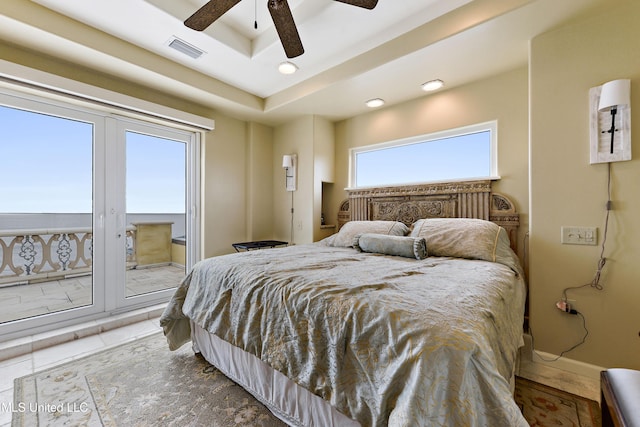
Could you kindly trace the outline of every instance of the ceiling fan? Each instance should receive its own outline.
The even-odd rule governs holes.
[[[287,57],[292,58],[302,55],[304,51],[290,8],[286,0],[268,0],[268,8],[272,18],[275,27],[284,49]],[[186,26],[198,31],[202,31],[224,14],[241,0],[210,0],[186,20],[183,22]],[[379,0],[335,0],[343,3],[368,9],[373,9]]]

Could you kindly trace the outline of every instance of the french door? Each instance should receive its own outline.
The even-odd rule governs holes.
[[[0,318],[0,341],[168,301],[175,288],[195,260],[198,249],[198,221],[199,133],[156,123],[145,122],[15,93],[0,94],[0,160],[4,165],[0,170],[0,302],[3,309]]]
[[[108,221],[116,239],[107,239],[114,247],[107,252],[114,254],[112,267],[107,272],[107,283],[116,283],[115,292],[109,294],[108,306],[116,310],[145,305],[158,301],[167,301],[185,274],[187,267],[192,265],[196,246],[194,241],[197,209],[194,190],[196,186],[193,170],[197,165],[197,151],[196,134],[150,124],[119,118],[115,127],[117,131],[116,143],[108,147],[107,159],[114,165],[113,169],[107,166],[107,187]]]

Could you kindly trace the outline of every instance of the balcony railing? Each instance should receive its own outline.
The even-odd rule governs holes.
[[[61,228],[54,229],[12,230],[0,231],[0,285],[19,284],[24,284],[87,274],[91,273],[93,254],[93,236],[91,228]],[[126,244],[127,264],[128,268],[136,267],[136,226],[128,226],[126,232]]]

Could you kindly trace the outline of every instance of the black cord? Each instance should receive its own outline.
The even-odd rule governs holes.
[[[574,310],[570,313],[581,317],[583,324],[583,326],[585,333],[581,341],[574,345],[568,349],[563,351],[556,357],[552,359],[547,359],[541,356],[535,350],[534,339],[534,335],[531,327],[529,324],[529,331],[531,336],[533,352],[542,360],[546,362],[554,362],[558,360],[562,357],[567,353],[573,350],[579,346],[585,343],[587,337],[589,332],[586,326],[586,320],[584,316],[579,312]]]
[[[607,201],[605,223],[600,256],[597,265],[597,269],[592,281],[581,286],[569,287],[563,289],[562,293],[563,297],[563,301],[567,302],[568,298],[567,295],[567,291],[574,290],[589,286],[599,290],[603,290],[603,287],[600,282],[602,271],[606,263],[606,259],[604,256],[606,240],[607,240],[609,218],[612,205],[611,198],[611,163],[608,163]]]
[[[606,240],[607,240],[609,218],[612,205],[611,198],[611,163],[608,163],[607,199],[605,223],[600,256],[598,260],[596,272],[593,278],[590,282],[580,286],[568,287],[564,288],[562,292],[564,303],[568,300],[567,291],[579,289],[586,287],[591,287],[601,291],[604,288],[600,282],[602,271],[606,263],[606,259],[604,256]],[[562,351],[558,356],[552,359],[546,359],[539,355],[535,350],[533,330],[529,322],[528,329],[532,339],[532,344],[533,350],[540,359],[547,362],[553,362],[558,360],[564,355],[585,343],[589,332],[586,326],[586,320],[583,314],[574,309],[570,309],[569,314],[577,315],[581,317],[585,333],[581,341],[566,350]]]
[[[612,207],[611,196],[611,163],[608,163],[607,198],[605,223],[600,256],[597,265],[597,270],[591,282],[578,286],[564,288],[562,292],[564,302],[568,302],[567,291],[579,289],[586,287],[591,287],[600,291],[604,289],[600,282],[602,271],[606,263],[606,259],[604,256],[605,248],[608,232],[608,227],[610,212]],[[573,350],[579,346],[585,343],[587,337],[589,332],[586,326],[586,320],[583,314],[574,309],[570,309],[568,313],[580,316],[583,321],[583,326],[585,333],[581,341],[568,349],[560,353],[560,355],[553,359],[545,359],[538,355],[543,361],[553,362],[559,359],[565,354]],[[529,324],[529,331],[532,338],[532,345],[534,349],[533,342],[534,341],[533,332]]]

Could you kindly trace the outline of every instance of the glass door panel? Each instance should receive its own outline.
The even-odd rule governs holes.
[[[92,123],[0,105],[0,250],[0,324],[17,320],[37,317],[94,305],[93,246],[94,242],[93,215],[93,167],[95,127]]]
[[[198,224],[199,136],[194,132],[81,109],[60,102],[14,93],[0,93],[0,251],[0,341],[43,331],[141,307],[167,302],[198,254]]]
[[[126,130],[125,138],[126,177],[125,181],[126,207],[126,260],[125,299],[175,288],[185,275],[187,235],[186,201],[187,143],[154,134]]]

